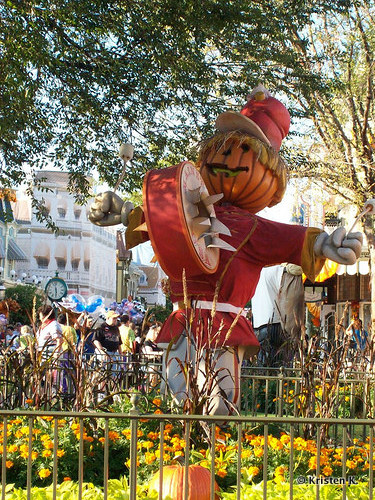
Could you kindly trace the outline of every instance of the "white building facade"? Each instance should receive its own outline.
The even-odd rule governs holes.
[[[68,172],[52,171],[44,171],[39,173],[39,178],[45,178],[43,185],[48,191],[34,190],[35,199],[44,200],[44,204],[49,214],[59,228],[59,235],[47,228],[45,222],[39,222],[32,211],[31,200],[25,196],[19,195],[18,200],[13,206],[14,217],[18,225],[17,244],[26,255],[29,260],[17,262],[15,270],[18,278],[25,282],[31,282],[36,280],[43,286],[48,279],[57,275],[65,280],[68,286],[68,293],[77,293],[86,298],[93,295],[101,295],[106,299],[106,303],[115,299],[116,287],[116,236],[113,229],[95,226],[88,219],[89,204],[82,206],[75,203],[74,196],[67,191],[69,176]]]

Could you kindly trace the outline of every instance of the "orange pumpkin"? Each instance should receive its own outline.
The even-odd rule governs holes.
[[[285,192],[286,186],[286,168],[278,153],[258,139],[238,132],[217,134],[203,145],[198,162],[198,166],[210,194],[224,193],[224,197],[222,201],[230,203],[251,213],[256,213],[267,206],[272,206],[280,202]]]
[[[209,470],[199,465],[189,465],[188,478],[189,489],[188,500],[210,500],[211,496],[211,474]],[[170,465],[163,467],[163,476],[162,497],[170,496],[174,500],[184,500],[185,478],[185,467],[178,465]],[[156,490],[159,494],[159,470],[153,477],[149,484],[149,491]],[[220,489],[215,481],[215,492]],[[215,500],[220,498],[215,494]]]

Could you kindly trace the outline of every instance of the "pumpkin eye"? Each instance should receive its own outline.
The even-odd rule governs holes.
[[[223,156],[229,156],[231,153],[231,148],[228,149],[223,152]]]
[[[243,144],[242,143],[241,148],[244,152],[248,152],[250,149],[250,148],[247,144]]]

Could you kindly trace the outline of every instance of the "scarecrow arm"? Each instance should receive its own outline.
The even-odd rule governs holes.
[[[340,264],[349,265],[354,264],[359,257],[361,252],[363,241],[363,235],[361,232],[349,233],[347,234],[344,227],[339,227],[330,235],[324,232],[321,233],[317,238],[314,245],[314,252],[317,257],[325,257]]]
[[[134,209],[134,205],[128,201],[124,202],[120,197],[113,192],[107,191],[96,196],[93,204],[91,205],[89,213],[89,220],[96,225],[101,226],[108,226],[120,224],[127,226],[128,224],[128,214]]]

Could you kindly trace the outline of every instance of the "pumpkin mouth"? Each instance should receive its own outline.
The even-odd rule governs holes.
[[[223,173],[225,177],[229,178],[230,177],[234,177],[238,175],[242,172],[247,172],[249,171],[249,167],[245,166],[241,166],[233,168],[229,168],[226,164],[218,163],[206,163],[206,166],[215,177],[218,173]]]

